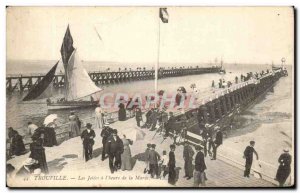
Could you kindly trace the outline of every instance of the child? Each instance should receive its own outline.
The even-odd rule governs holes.
[[[162,157],[159,164],[160,164],[160,168],[159,175],[160,175],[162,171],[163,173],[163,177],[164,179],[167,174],[168,174],[168,170],[167,165],[169,160],[167,159],[169,159],[167,155],[167,153],[164,149]]]

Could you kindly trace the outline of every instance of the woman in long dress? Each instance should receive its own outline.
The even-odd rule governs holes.
[[[76,137],[80,135],[80,130],[78,125],[77,118],[74,113],[75,112],[71,112],[71,115],[69,116],[70,126],[70,137]]]
[[[31,152],[29,156],[31,158],[37,160],[40,166],[42,173],[47,174],[48,174],[48,168],[46,159],[45,150],[43,146],[44,134],[41,134],[35,133],[32,137],[33,142],[30,145],[30,150]]]
[[[119,121],[125,121],[126,119],[126,114],[125,105],[122,103],[120,103],[119,106],[118,117]]]
[[[125,135],[123,135],[122,141],[124,146],[124,150],[122,154],[121,155],[121,167],[122,171],[126,170],[130,170],[132,169],[131,160],[131,154],[130,145],[132,145],[132,141],[128,139],[127,139]]]
[[[98,129],[102,129],[103,127],[103,121],[104,123],[103,117],[103,113],[101,108],[99,107],[98,106],[95,110],[95,128]]]

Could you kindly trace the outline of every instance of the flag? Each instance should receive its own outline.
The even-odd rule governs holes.
[[[68,63],[70,57],[74,50],[73,43],[73,39],[70,32],[69,25],[68,25],[63,41],[60,52],[61,52],[61,54],[64,66],[66,66]]]
[[[163,23],[168,23],[169,15],[167,11],[167,8],[160,8],[160,11],[159,16]]]

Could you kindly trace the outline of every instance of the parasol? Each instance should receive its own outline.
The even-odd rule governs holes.
[[[44,125],[46,125],[46,127],[49,123],[53,123],[55,119],[56,120],[58,118],[57,114],[51,114],[47,116],[44,121]]]
[[[119,130],[119,136],[122,138],[123,135],[126,135],[126,138],[131,140],[134,141],[143,140],[145,135],[144,131],[141,130],[136,128],[131,128],[129,129]]]

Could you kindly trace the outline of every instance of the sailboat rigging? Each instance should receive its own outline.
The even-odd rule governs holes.
[[[62,60],[65,71],[64,79],[65,81],[65,89],[64,98],[59,100],[55,102],[50,100],[49,98],[52,92],[45,94],[46,91],[53,86],[53,82],[58,62],[54,65],[44,78],[31,90],[23,100],[23,101],[27,101],[44,98],[48,98],[47,103],[48,109],[61,109],[80,108],[96,106],[98,105],[98,101],[90,100],[83,100],[84,96],[85,97],[91,96],[91,99],[93,99],[92,95],[102,90],[101,88],[97,87],[90,77],[88,73],[83,66],[81,61],[78,55],[78,50],[73,47],[73,39],[70,32],[69,26],[68,26],[64,37],[60,52],[61,52]]]

